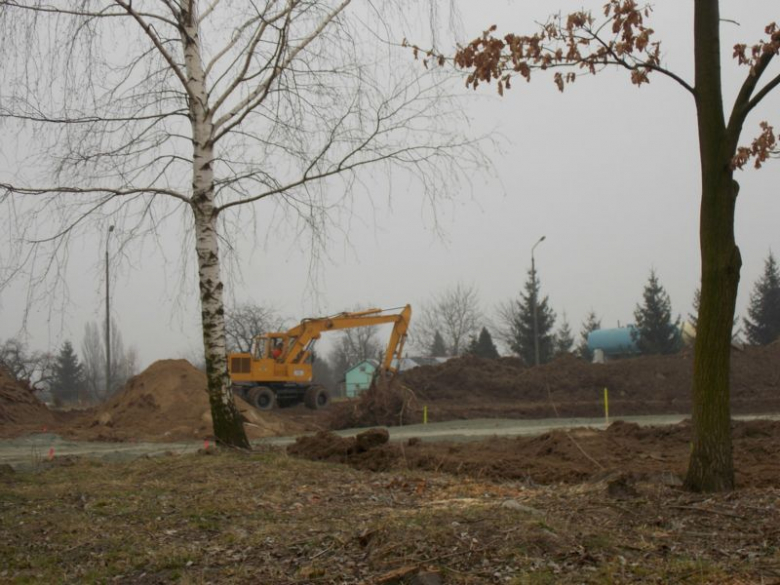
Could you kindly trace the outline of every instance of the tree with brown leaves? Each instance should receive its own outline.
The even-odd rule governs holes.
[[[743,124],[759,103],[780,84],[780,73],[767,74],[780,49],[780,30],[775,22],[765,26],[766,37],[751,45],[737,44],[732,56],[748,70],[726,118],[720,56],[720,8],[718,0],[694,0],[694,78],[691,83],[664,66],[653,29],[647,25],[652,9],[633,0],[608,0],[600,16],[586,10],[552,17],[531,35],[507,34],[500,38],[496,36],[497,26],[491,26],[484,34],[456,51],[454,65],[468,71],[466,85],[475,89],[482,83],[497,82],[499,95],[511,87],[515,75],[530,81],[534,72],[552,70],[554,83],[562,91],[582,74],[595,74],[612,67],[627,70],[633,85],[642,86],[656,73],[674,81],[694,99],[697,114],[701,169],[700,246],[702,264],[701,301],[694,365],[693,400],[693,444],[685,486],[694,491],[730,490],[735,486],[730,425],[729,384],[731,333],[742,260],[734,236],[735,205],[739,188],[733,174],[752,159],[758,169],[777,149],[777,135],[769,122],[760,122],[760,135],[747,146],[739,146]],[[424,59],[442,63],[445,57],[428,51]]]

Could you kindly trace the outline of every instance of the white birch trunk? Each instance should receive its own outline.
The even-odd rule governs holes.
[[[208,109],[208,97],[203,63],[201,57],[197,14],[184,8],[182,14],[183,29],[182,34],[189,98],[189,107],[193,138],[193,191],[191,201],[195,222],[196,250],[198,262],[203,336],[208,389],[215,437],[218,443],[236,447],[248,448],[249,444],[232,394],[227,368],[223,296],[216,220],[213,162],[214,156],[212,113]]]

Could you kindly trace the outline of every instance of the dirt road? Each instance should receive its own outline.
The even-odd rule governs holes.
[[[159,443],[131,442],[92,442],[70,441],[51,433],[40,433],[14,439],[0,439],[0,464],[7,464],[18,470],[29,470],[38,467],[50,458],[83,457],[100,460],[119,461],[128,461],[141,457],[154,457],[172,453],[181,454],[195,452],[207,445],[202,441]],[[406,441],[414,436],[425,440],[463,442],[479,440],[488,437],[538,436],[556,429],[567,429],[585,427],[600,429],[606,428],[605,420],[601,418],[575,418],[570,419],[513,420],[507,419],[484,419],[453,421],[388,428],[391,441]],[[636,423],[643,426],[675,425],[686,418],[680,415],[662,415],[658,416],[646,416],[622,417],[610,421],[619,420]],[[295,436],[260,439],[252,442],[257,446],[264,445],[285,446],[295,442]],[[750,420],[757,419],[780,420],[780,414],[734,416],[738,420]],[[353,435],[362,429],[348,429],[336,433],[342,436]]]

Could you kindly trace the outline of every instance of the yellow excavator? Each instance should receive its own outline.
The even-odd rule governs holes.
[[[411,318],[411,306],[407,305],[400,309],[369,309],[357,312],[345,312],[328,317],[304,319],[296,326],[285,332],[266,333],[255,337],[250,353],[233,353],[228,355],[228,368],[234,392],[259,410],[270,410],[277,406],[281,407],[290,406],[303,402],[310,409],[321,409],[329,403],[329,396],[326,388],[312,383],[312,364],[314,344],[324,332],[394,323],[383,360],[378,371],[379,374],[394,374],[396,369],[393,364],[399,365]]]

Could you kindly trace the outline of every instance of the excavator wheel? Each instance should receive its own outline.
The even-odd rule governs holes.
[[[247,391],[247,398],[249,403],[259,410],[272,410],[276,405],[276,395],[270,388],[262,386],[256,386]]]
[[[330,396],[325,388],[321,386],[311,386],[306,391],[304,397],[304,403],[307,408],[315,410],[318,410],[326,407],[330,400]]]

